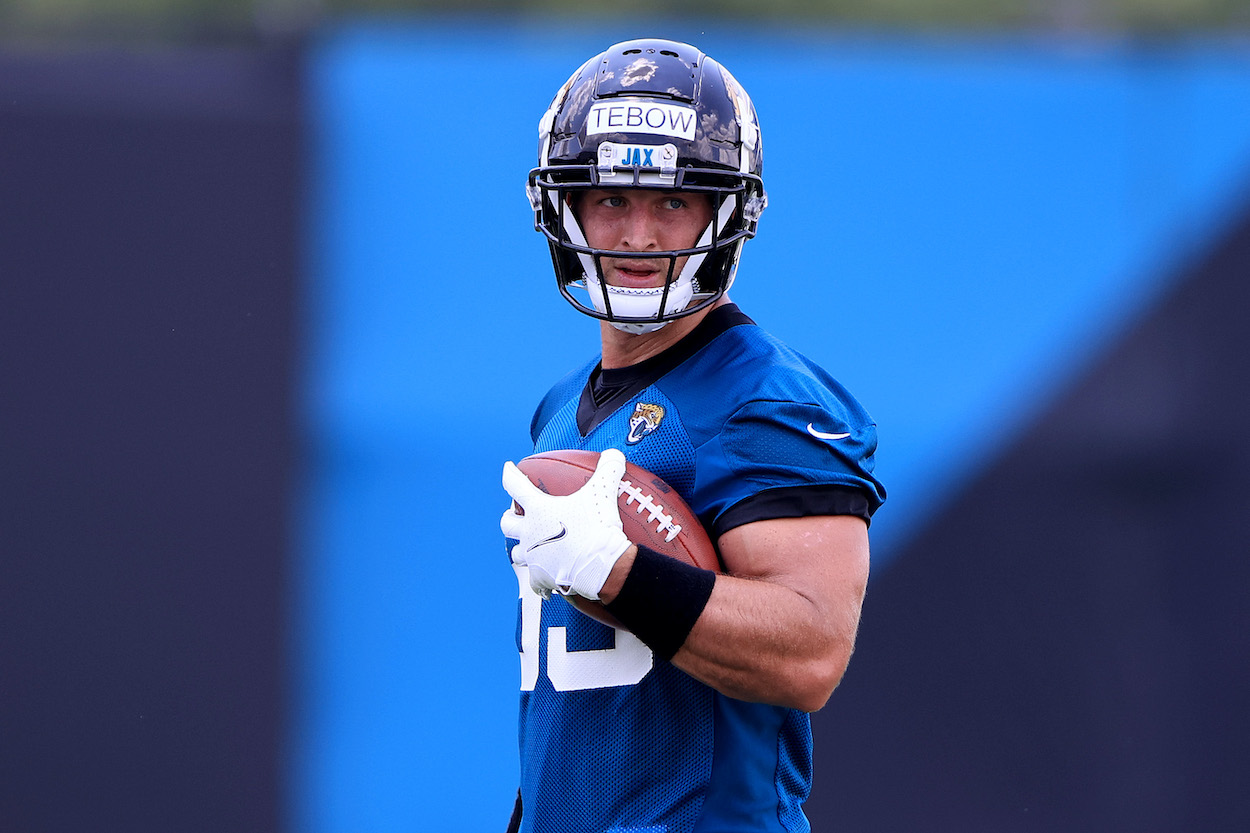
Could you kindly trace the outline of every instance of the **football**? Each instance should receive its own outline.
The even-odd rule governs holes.
[[[720,572],[719,560],[715,547],[693,512],[675,490],[656,475],[628,461],[618,493],[618,506],[625,535],[632,542],[692,565]],[[521,460],[516,466],[536,485],[547,494],[566,495],[573,493],[589,480],[598,462],[599,452],[580,450],[558,450],[535,454]],[[623,627],[600,603],[577,596],[567,596],[567,600],[584,613],[616,628]]]

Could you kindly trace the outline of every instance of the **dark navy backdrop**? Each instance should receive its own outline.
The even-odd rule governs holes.
[[[0,54],[0,580],[0,831],[261,831],[282,825],[283,750],[288,721],[290,503],[295,481],[297,279],[303,175],[302,84],[298,52],[289,49]]]

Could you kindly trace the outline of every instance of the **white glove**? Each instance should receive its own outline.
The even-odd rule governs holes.
[[[567,595],[574,594],[596,601],[613,566],[631,544],[623,532],[617,502],[618,488],[625,470],[625,457],[619,449],[609,449],[601,454],[594,474],[579,490],[568,496],[551,496],[539,489],[511,462],[505,463],[502,480],[505,489],[525,513],[519,515],[512,506],[502,515],[500,526],[505,536],[519,540],[511,552],[512,563],[528,567],[532,590],[549,599],[553,591]]]

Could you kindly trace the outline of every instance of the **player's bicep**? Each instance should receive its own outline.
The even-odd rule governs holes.
[[[822,609],[837,608],[843,617],[848,604],[857,615],[866,588],[869,569],[869,547],[867,525],[862,518],[849,515],[835,515],[762,520],[733,528],[719,537],[718,544],[726,572],[739,577],[767,581],[788,587]]]

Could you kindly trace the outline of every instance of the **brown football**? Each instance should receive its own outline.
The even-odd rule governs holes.
[[[715,547],[693,512],[675,490],[660,477],[628,461],[617,498],[624,534],[632,542],[700,568],[719,571],[719,560]],[[598,462],[599,452],[580,450],[557,450],[534,454],[522,460],[516,465],[533,483],[550,495],[566,495],[573,493],[589,480]],[[567,600],[583,612],[613,627],[623,627],[600,603],[576,596],[567,596]]]

